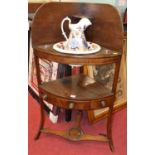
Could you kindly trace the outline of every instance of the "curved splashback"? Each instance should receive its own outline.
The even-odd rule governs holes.
[[[85,33],[86,37],[88,41],[94,42],[100,45],[113,50],[122,52],[123,50],[123,29],[121,20],[120,16],[118,12],[112,5],[106,4],[102,4],[74,3],[61,3],[49,2],[51,3],[46,3],[39,7],[35,14],[32,24],[32,46],[38,45],[41,44],[54,43],[59,42],[64,40],[63,36],[62,35],[60,25],[63,18],[67,16],[79,16],[77,15],[89,17],[92,21],[92,26],[88,27],[88,28]],[[67,24],[63,26],[65,26],[65,30],[69,33],[68,29]]]

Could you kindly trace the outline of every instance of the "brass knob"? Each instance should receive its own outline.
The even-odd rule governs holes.
[[[102,108],[103,107],[107,104],[103,101],[101,101]]]
[[[72,102],[70,103],[69,104],[69,109],[73,109],[74,105],[74,103]]]

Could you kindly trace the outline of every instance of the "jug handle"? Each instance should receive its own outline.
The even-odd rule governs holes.
[[[67,42],[68,39],[65,32],[64,31],[63,26],[65,21],[68,20],[70,25],[71,21],[72,20],[68,17],[66,17],[62,20],[61,25],[61,29],[62,33],[66,40]]]

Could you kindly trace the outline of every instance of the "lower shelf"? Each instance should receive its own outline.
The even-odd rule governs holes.
[[[98,141],[109,142],[108,138],[106,137],[108,136],[100,135],[96,135],[84,134],[83,131],[78,128],[71,128],[70,130],[66,131],[62,131],[54,130],[45,128],[40,131],[44,133],[52,134],[63,137],[63,138],[73,141],[88,141],[86,140],[93,141]]]

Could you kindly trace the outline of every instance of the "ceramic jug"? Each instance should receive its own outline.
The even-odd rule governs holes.
[[[89,49],[88,44],[84,34],[84,32],[88,26],[92,25],[92,24],[89,19],[84,17],[85,18],[80,19],[80,20],[77,24],[73,24],[71,23],[71,19],[68,17],[66,17],[62,20],[61,25],[61,29],[62,33],[66,40],[65,47],[68,50],[73,50],[84,51]],[[69,28],[70,32],[69,37],[67,37],[63,27],[65,21],[69,21]]]

